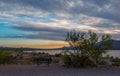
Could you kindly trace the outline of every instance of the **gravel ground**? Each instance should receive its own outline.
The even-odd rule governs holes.
[[[115,67],[99,68],[78,68],[80,69],[74,68],[67,68],[57,65],[52,65],[49,67],[45,65],[41,65],[38,67],[35,65],[5,65],[3,66],[4,65],[0,66],[0,76],[120,76],[120,67]]]

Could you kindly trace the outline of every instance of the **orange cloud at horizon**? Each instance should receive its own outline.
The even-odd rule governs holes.
[[[60,41],[46,40],[9,40],[1,41],[0,39],[0,46],[14,47],[21,47],[34,48],[40,48],[47,49],[56,48],[60,48],[66,46],[68,46],[68,43],[64,41]]]

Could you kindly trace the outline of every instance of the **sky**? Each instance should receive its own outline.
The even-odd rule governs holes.
[[[97,33],[100,34],[105,34],[103,33],[110,34],[115,39],[120,40],[120,0],[0,0],[0,46],[18,47],[22,47],[41,48],[56,48],[65,46],[69,46],[68,45],[65,41],[65,34],[69,31],[73,30],[74,29],[81,32],[85,32],[88,30],[92,30]]]

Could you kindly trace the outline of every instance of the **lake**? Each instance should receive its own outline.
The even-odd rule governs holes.
[[[62,50],[38,50],[34,51],[23,51],[26,52],[35,52],[39,53],[39,52],[43,53],[44,51],[44,53],[55,54],[62,52]],[[110,50],[105,54],[115,57],[119,57],[120,59],[120,50]]]
[[[115,57],[119,57],[120,59],[120,50],[111,50],[107,52],[107,54],[112,56]]]

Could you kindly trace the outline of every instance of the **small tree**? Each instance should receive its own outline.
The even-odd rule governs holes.
[[[66,36],[66,40],[69,44],[72,48],[73,46],[73,51],[75,51],[71,54],[73,55],[73,53],[75,57],[76,56],[75,58],[81,58],[82,64],[80,64],[84,66],[85,63],[86,65],[86,58],[88,58],[93,61],[95,61],[96,65],[98,62],[98,60],[102,58],[102,54],[107,52],[105,51],[111,48],[112,48],[112,39],[110,35],[106,34],[101,35],[101,37],[94,32],[92,32],[91,30],[87,32],[82,32],[82,33],[74,31],[68,32]],[[77,65],[79,63],[78,61]]]

